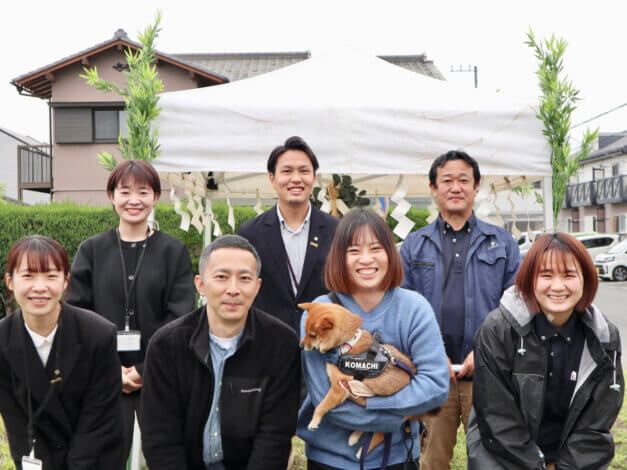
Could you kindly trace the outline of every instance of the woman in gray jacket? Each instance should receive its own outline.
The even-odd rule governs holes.
[[[572,236],[562,233],[542,235],[532,247],[522,263],[514,285],[505,292],[499,307],[486,318],[474,339],[475,367],[473,410],[468,429],[467,445],[470,469],[600,469],[609,467],[614,454],[614,444],[610,429],[622,405],[624,385],[620,355],[620,340],[617,328],[606,319],[592,303],[597,291],[598,281],[594,265],[583,245]]]

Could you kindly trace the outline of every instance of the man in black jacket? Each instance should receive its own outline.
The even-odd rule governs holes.
[[[277,205],[241,226],[237,232],[249,240],[259,253],[263,266],[261,274],[263,284],[255,302],[256,307],[271,314],[291,326],[295,331],[299,331],[302,310],[296,305],[305,302],[310,302],[319,296],[327,293],[323,278],[323,271],[332,238],[339,220],[317,209],[309,201],[315,181],[318,164],[317,158],[309,146],[302,138],[294,136],[287,139],[284,145],[277,146],[268,157],[267,166],[270,181],[277,194]]]
[[[296,428],[300,369],[298,341],[294,332],[280,321],[251,306],[261,284],[261,262],[253,246],[245,238],[235,235],[227,235],[216,240],[203,251],[195,281],[198,292],[208,300],[206,306],[168,324],[155,333],[149,344],[144,370],[140,421],[142,425],[142,443],[147,463],[151,470],[170,469],[204,469],[219,470],[286,469],[288,460],[291,440]]]

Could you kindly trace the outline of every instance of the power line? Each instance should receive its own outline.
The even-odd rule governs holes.
[[[577,124],[572,126],[571,129],[582,125],[590,122],[599,118],[615,111],[626,106],[627,106],[627,102],[618,106],[607,111],[597,115],[593,117],[583,121]]]

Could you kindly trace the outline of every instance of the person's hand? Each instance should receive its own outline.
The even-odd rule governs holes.
[[[451,381],[455,384],[457,384],[457,380],[456,375],[452,368],[452,363],[449,357],[447,355],[447,359],[449,368],[449,376]]]
[[[555,463],[550,463],[546,465],[546,470],[555,470],[556,466],[555,468]]]
[[[474,373],[474,351],[471,351],[467,356],[464,361],[461,369],[457,374],[457,378],[466,377],[472,377]]]
[[[142,384],[142,379],[140,375],[136,370],[135,366],[127,367],[122,366],[122,391],[125,393],[131,393],[141,388]]]

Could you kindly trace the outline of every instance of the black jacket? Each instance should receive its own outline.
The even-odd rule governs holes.
[[[500,306],[485,319],[474,340],[475,364],[473,388],[473,409],[468,428],[467,444],[469,459],[469,469],[543,469],[545,462],[536,443],[544,407],[544,391],[547,366],[545,349],[533,330],[531,313],[512,287],[505,292]],[[623,402],[624,382],[622,370],[620,340],[617,328],[603,317],[596,307],[592,306],[581,315],[585,331],[585,343],[580,362],[575,389],[561,438],[560,452],[556,465],[558,470],[575,469],[600,470],[610,465],[614,454],[614,444],[610,429],[620,410]]]
[[[45,369],[25,327],[20,310],[0,320],[0,411],[5,423],[12,455],[17,467],[21,468],[21,456],[28,455],[29,447],[27,435],[28,410],[26,398],[27,392],[24,360],[26,360],[34,413],[47,392],[53,373],[57,348],[61,348],[59,355],[59,369],[62,380],[54,385],[55,390],[43,413],[35,422],[35,455],[44,462],[44,470],[80,469],[89,470],[116,470],[124,468],[120,399],[121,390],[120,365],[116,350],[115,326],[95,314],[64,303],[61,314],[61,325],[57,331]]]
[[[296,297],[294,294],[286,259],[280,224],[277,214],[277,207],[276,206],[242,225],[237,233],[246,238],[254,245],[260,256],[262,263],[262,284],[254,304],[258,309],[270,313],[289,325],[298,333],[302,311],[296,304],[310,302],[319,296],[327,293],[323,278],[325,262],[335,230],[339,220],[334,217],[319,210],[312,206],[307,249],[299,288]]]
[[[287,467],[291,438],[296,430],[299,390],[300,355],[296,336],[288,327],[265,313],[251,308],[237,351],[225,362],[220,403],[220,420],[224,461],[227,470],[283,469]],[[202,455],[203,431],[208,418],[213,397],[214,377],[209,350],[209,335],[206,308],[203,307],[161,328],[152,338],[149,346],[144,370],[140,420],[142,431],[142,444],[147,463],[151,470],[204,470]]]
[[[162,325],[194,309],[195,305],[195,292],[191,263],[187,249],[181,241],[157,230],[149,237],[143,262],[136,280],[136,308],[137,326],[141,333],[141,352],[120,352],[120,360],[123,366],[135,366],[141,375],[145,352],[150,337]],[[122,268],[119,253],[116,231],[112,229],[90,238],[80,245],[71,267],[70,290],[67,303],[94,311],[116,324],[119,330],[123,329],[125,308]]]

